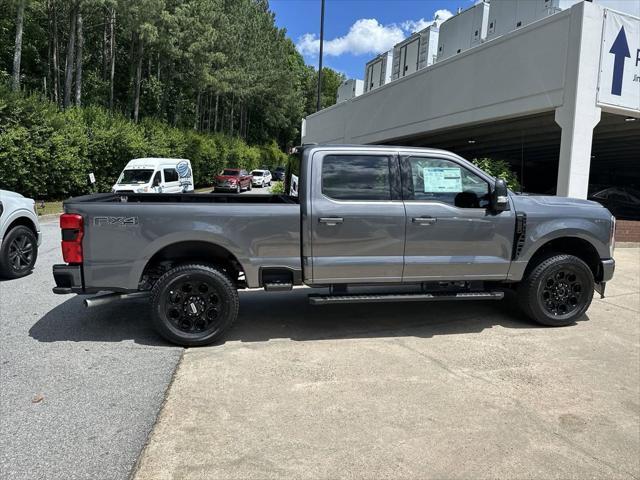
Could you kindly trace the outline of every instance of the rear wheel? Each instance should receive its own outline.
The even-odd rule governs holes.
[[[587,311],[593,298],[594,282],[593,274],[587,264],[573,255],[558,254],[546,258],[536,265],[527,275],[518,288],[518,297],[521,308],[529,317],[541,324],[549,326],[564,326],[572,324]]]
[[[163,275],[154,286],[152,292],[152,317],[154,325],[159,333],[170,342],[183,346],[200,346],[210,344],[223,336],[237,318],[239,306],[239,297],[235,287],[227,275],[217,268],[201,265],[190,264],[174,268]]]
[[[14,279],[23,277],[27,275],[33,270],[37,257],[37,237],[31,229],[25,226],[17,226],[10,230],[5,236],[0,249],[0,276],[10,279]]]

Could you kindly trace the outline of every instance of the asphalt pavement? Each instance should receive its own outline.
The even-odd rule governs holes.
[[[57,217],[42,222],[43,240],[35,271],[23,279],[0,282],[0,479],[124,479],[128,477],[152,428],[183,349],[164,344],[149,324],[147,310],[140,301],[120,302],[86,311],[80,297],[53,295],[51,266],[61,262]]]

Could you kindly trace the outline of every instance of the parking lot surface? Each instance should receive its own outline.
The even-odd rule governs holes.
[[[51,291],[53,284],[51,264],[61,263],[59,230],[56,218],[41,223],[44,237],[34,274],[22,279],[0,282],[0,479],[125,479],[134,465],[152,427],[182,350],[165,344],[152,330],[143,304],[129,301],[89,310],[85,310],[79,297],[54,295]]]
[[[305,288],[291,293],[242,292],[239,322],[223,345],[186,350],[158,422],[137,469],[136,479],[397,478],[640,478],[640,249],[617,249],[617,272],[604,300],[595,299],[586,319],[568,328],[544,328],[525,320],[511,302],[426,303],[313,307],[307,304]]]

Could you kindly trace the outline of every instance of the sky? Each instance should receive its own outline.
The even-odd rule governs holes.
[[[365,63],[379,53],[389,50],[397,43],[412,33],[426,27],[434,21],[441,22],[457,12],[458,8],[465,9],[473,5],[476,0],[325,0],[325,36],[323,64],[343,73],[349,78],[363,78]],[[317,67],[318,63],[320,12],[320,0],[270,0],[271,10],[275,12],[277,26],[287,29],[287,34],[294,42],[307,63]],[[594,0],[604,6],[640,16],[640,0]]]
[[[323,64],[343,73],[349,78],[363,78],[364,67],[365,63],[379,53],[386,51],[413,32],[424,28],[433,22],[436,17],[439,22],[446,20],[460,8],[467,8],[473,5],[473,0],[325,0],[325,36]],[[317,66],[318,60],[320,13],[320,0],[270,0],[270,9],[276,13],[276,22],[279,27],[286,28],[288,36],[294,41],[308,64]]]

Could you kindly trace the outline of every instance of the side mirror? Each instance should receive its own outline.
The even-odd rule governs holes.
[[[494,188],[491,197],[491,206],[494,211],[504,211],[509,209],[508,195],[508,191],[506,183],[504,179],[498,178],[495,182]]]

